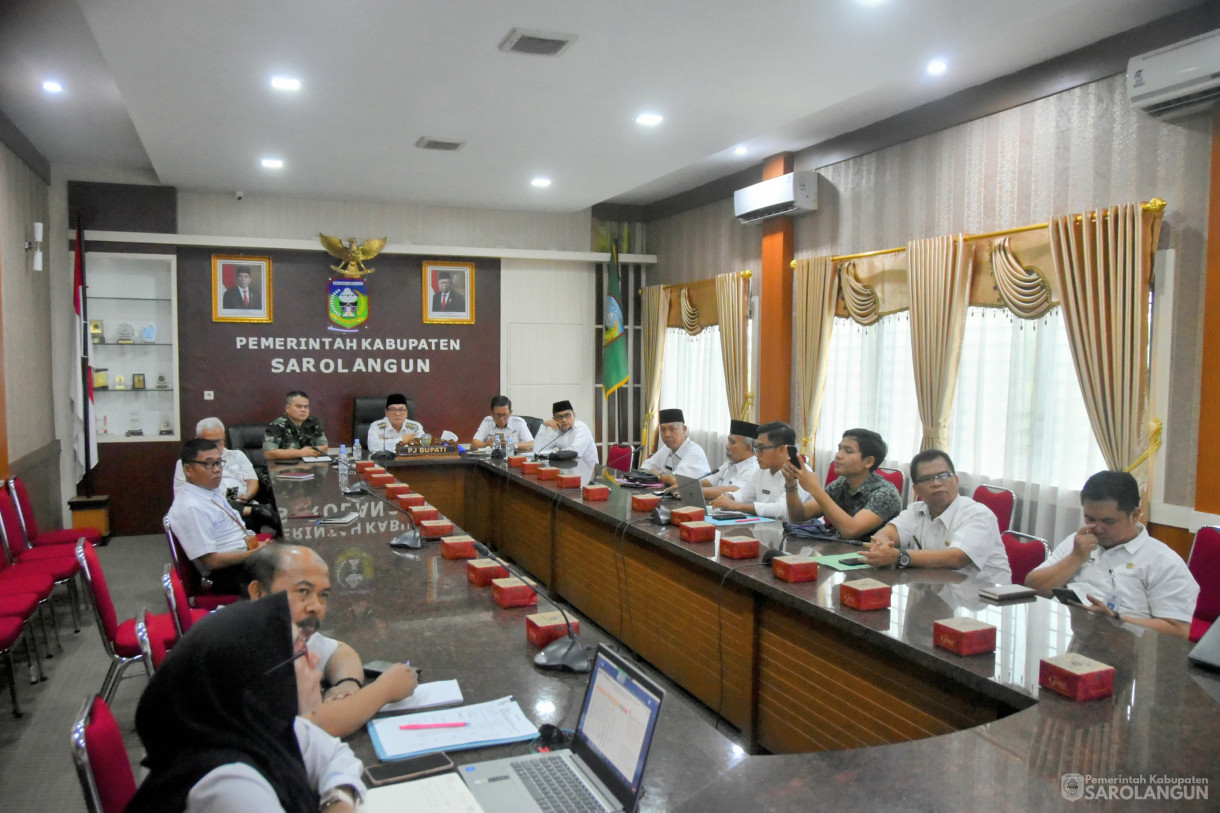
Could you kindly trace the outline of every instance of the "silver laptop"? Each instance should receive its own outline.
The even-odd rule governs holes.
[[[738,512],[709,509],[704,496],[701,481],[675,474],[676,486],[674,493],[678,500],[678,505],[703,508],[706,516],[716,519],[744,519],[749,515]]]
[[[1200,639],[1188,655],[1189,660],[1195,664],[1213,669],[1220,670],[1220,621],[1216,621]]]
[[[653,739],[665,690],[628,662],[599,643],[571,748],[460,766],[460,775],[486,813],[609,811],[634,811],[639,797],[646,759]]]

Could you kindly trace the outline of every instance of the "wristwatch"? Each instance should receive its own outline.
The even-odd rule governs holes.
[[[905,569],[909,567],[911,562],[909,551],[901,548],[898,558],[896,566],[899,569]]]
[[[328,789],[321,797],[318,808],[319,813],[323,813],[335,805],[345,802],[355,810],[356,804],[356,798],[354,790],[351,786],[339,786]]]

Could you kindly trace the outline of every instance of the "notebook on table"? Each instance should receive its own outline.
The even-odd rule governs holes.
[[[571,749],[500,759],[460,766],[460,775],[486,813],[527,813],[535,811],[634,811],[640,792],[645,765],[658,721],[664,690],[627,661],[599,644],[593,664]]]

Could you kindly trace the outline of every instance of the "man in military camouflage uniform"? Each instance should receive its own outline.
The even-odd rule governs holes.
[[[385,418],[370,424],[367,440],[367,449],[371,454],[381,451],[396,452],[397,446],[425,433],[422,425],[408,417],[407,399],[404,395],[396,393],[388,396],[386,400]]]
[[[286,394],[285,414],[277,418],[267,426],[264,441],[264,451],[266,459],[292,459],[322,455],[326,454],[328,442],[321,424],[318,420],[310,416],[310,398],[304,391],[292,391]]]

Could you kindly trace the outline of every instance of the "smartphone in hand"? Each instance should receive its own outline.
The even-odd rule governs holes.
[[[798,470],[803,468],[803,464],[800,458],[797,447],[792,445],[787,446],[789,459]]]

